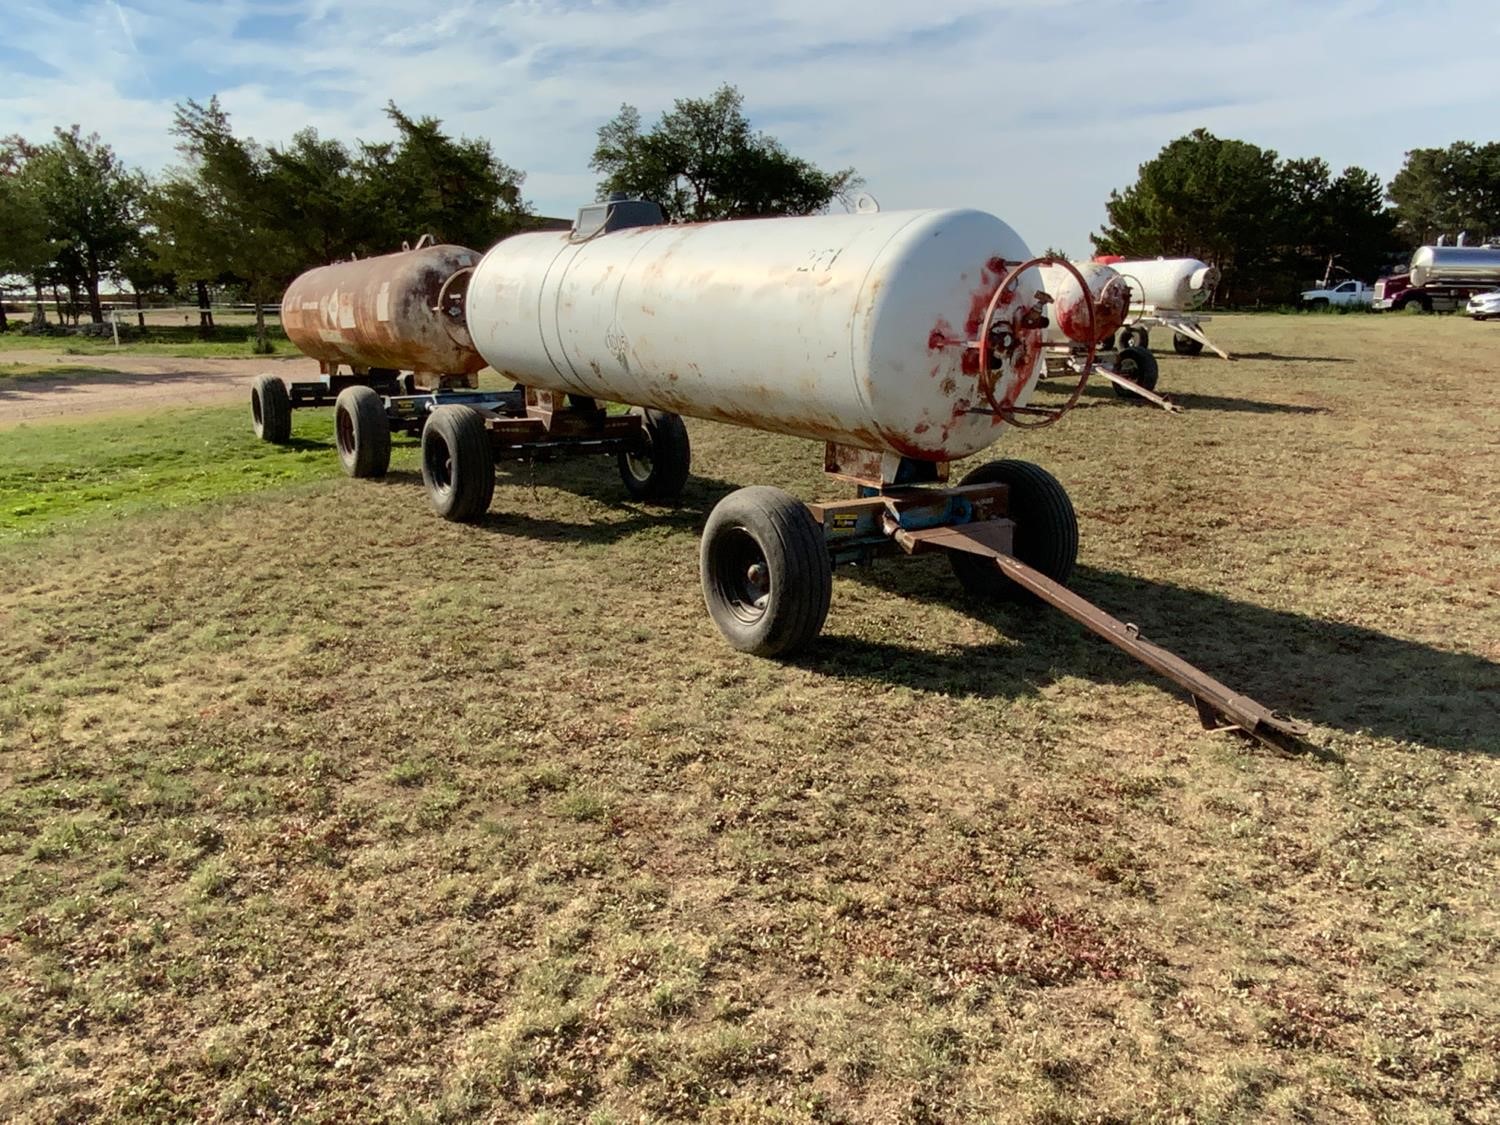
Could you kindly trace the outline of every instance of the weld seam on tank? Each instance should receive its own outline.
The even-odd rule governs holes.
[[[866,393],[865,380],[860,377],[858,366],[859,351],[856,345],[855,334],[865,293],[871,278],[888,250],[899,234],[922,218],[923,212],[915,212],[907,222],[896,228],[874,253],[857,289],[857,296],[850,324],[848,357],[851,377],[857,397],[863,410],[865,425],[890,443],[891,436],[887,428],[876,419],[873,406]],[[873,306],[867,319],[873,322]]]

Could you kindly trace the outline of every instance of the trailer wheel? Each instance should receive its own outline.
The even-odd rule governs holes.
[[[1201,354],[1204,349],[1204,345],[1201,341],[1179,334],[1173,334],[1173,348],[1174,352],[1181,355],[1194,356]]]
[[[278,376],[263,374],[256,377],[251,388],[252,423],[255,434],[264,441],[276,444],[288,444],[291,436],[291,400],[285,384]]]
[[[647,440],[647,448],[639,453],[621,452],[618,456],[618,465],[621,478],[629,495],[636,500],[651,501],[671,501],[680,496],[689,474],[691,457],[689,436],[681,417],[674,413],[636,407],[630,412],[643,418],[642,428]]]
[[[482,415],[467,405],[443,405],[432,411],[422,432],[422,476],[433,509],[445,519],[457,522],[474,522],[487,511],[492,500],[495,482],[494,455]]]
[[[1066,490],[1054,476],[1034,463],[1009,459],[986,463],[967,474],[961,481],[962,485],[1003,483],[1009,486],[1009,517],[1015,522],[1013,556],[1060,583],[1066,583],[1075,564],[1078,547],[1077,517]],[[966,594],[984,600],[1021,600],[1031,595],[1013,582],[988,558],[965,552],[949,551],[952,568]]]
[[[390,427],[382,398],[370,386],[349,386],[341,391],[335,403],[335,437],[340,460],[347,474],[355,478],[370,478],[383,476],[389,467],[391,448]]]
[[[1118,347],[1122,350],[1133,348],[1144,350],[1149,349],[1149,333],[1146,328],[1135,326],[1128,326],[1120,329],[1117,338]]]
[[[1117,372],[1135,382],[1147,390],[1155,390],[1159,376],[1159,365],[1153,353],[1138,347],[1127,347],[1118,353],[1114,367]],[[1127,389],[1112,383],[1118,396],[1136,401],[1146,401]]]
[[[778,656],[803,647],[819,634],[827,617],[832,591],[832,568],[823,531],[804,503],[776,487],[756,486],[739,489],[722,499],[711,512],[701,539],[700,575],[710,617],[734,649],[760,656]]]

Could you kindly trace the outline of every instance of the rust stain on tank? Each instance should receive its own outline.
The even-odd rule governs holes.
[[[355,370],[382,369],[471,376],[486,364],[471,342],[461,317],[436,308],[445,282],[472,266],[480,255],[461,246],[438,245],[316,268],[297,277],[288,288],[282,302],[283,327],[289,339],[301,352],[330,365],[346,365]]]

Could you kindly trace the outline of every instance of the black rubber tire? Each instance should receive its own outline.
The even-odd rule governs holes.
[[[674,413],[636,407],[630,412],[643,418],[643,429],[649,443],[649,451],[639,456],[621,452],[617,458],[619,473],[627,491],[632,498],[641,501],[670,501],[679,498],[689,476],[691,461],[691,448],[687,430],[680,416]]]
[[[1013,556],[1059,583],[1066,583],[1075,565],[1078,548],[1078,527],[1076,514],[1066,490],[1054,476],[1034,463],[1008,459],[983,464],[963,477],[962,485],[1000,483],[1010,486],[1008,514],[1015,523]],[[991,560],[972,554],[950,550],[949,556],[953,571],[966,594],[986,601],[1025,600],[1032,596],[1008,578]]]
[[[832,590],[832,567],[823,530],[804,503],[782,490],[764,485],[739,489],[722,499],[710,514],[700,544],[700,578],[709,614],[732,648],[766,658],[791,653],[812,641],[821,631],[829,609]]]
[[[443,405],[432,411],[422,432],[421,458],[423,479],[433,509],[445,519],[456,522],[473,522],[483,516],[490,506],[495,486],[494,454],[482,416],[467,405]]]
[[[280,445],[289,443],[291,436],[291,399],[285,384],[278,376],[263,374],[255,378],[251,390],[252,425],[257,436],[267,442]]]
[[[1314,298],[1308,302],[1307,306],[1310,310],[1317,311],[1327,310],[1331,304],[1327,298]]]
[[[1159,365],[1153,353],[1139,347],[1128,347],[1120,351],[1117,355],[1114,366],[1115,371],[1137,383],[1147,390],[1155,390],[1159,376]],[[1117,384],[1111,383],[1118,396],[1137,402],[1145,402],[1146,400]]]
[[[1131,348],[1149,349],[1149,331],[1143,327],[1135,326],[1126,326],[1121,329],[1117,335],[1117,344],[1121,351]]]
[[[1204,345],[1201,341],[1179,334],[1173,334],[1173,349],[1176,354],[1188,356],[1195,356],[1201,354],[1204,349]]]
[[[374,478],[384,476],[389,467],[391,450],[391,432],[383,400],[372,388],[365,386],[350,386],[340,392],[334,407],[335,439],[340,461],[348,475],[355,478]]]

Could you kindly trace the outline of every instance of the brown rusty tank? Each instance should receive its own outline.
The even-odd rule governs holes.
[[[325,373],[334,373],[340,364],[361,375],[372,370],[403,371],[436,378],[438,384],[469,383],[486,362],[473,346],[465,324],[463,304],[468,278],[480,255],[462,246],[432,243],[426,235],[414,248],[371,258],[338,263],[309,270],[292,281],[282,300],[282,322],[287,336],[302,352],[320,361]]]

